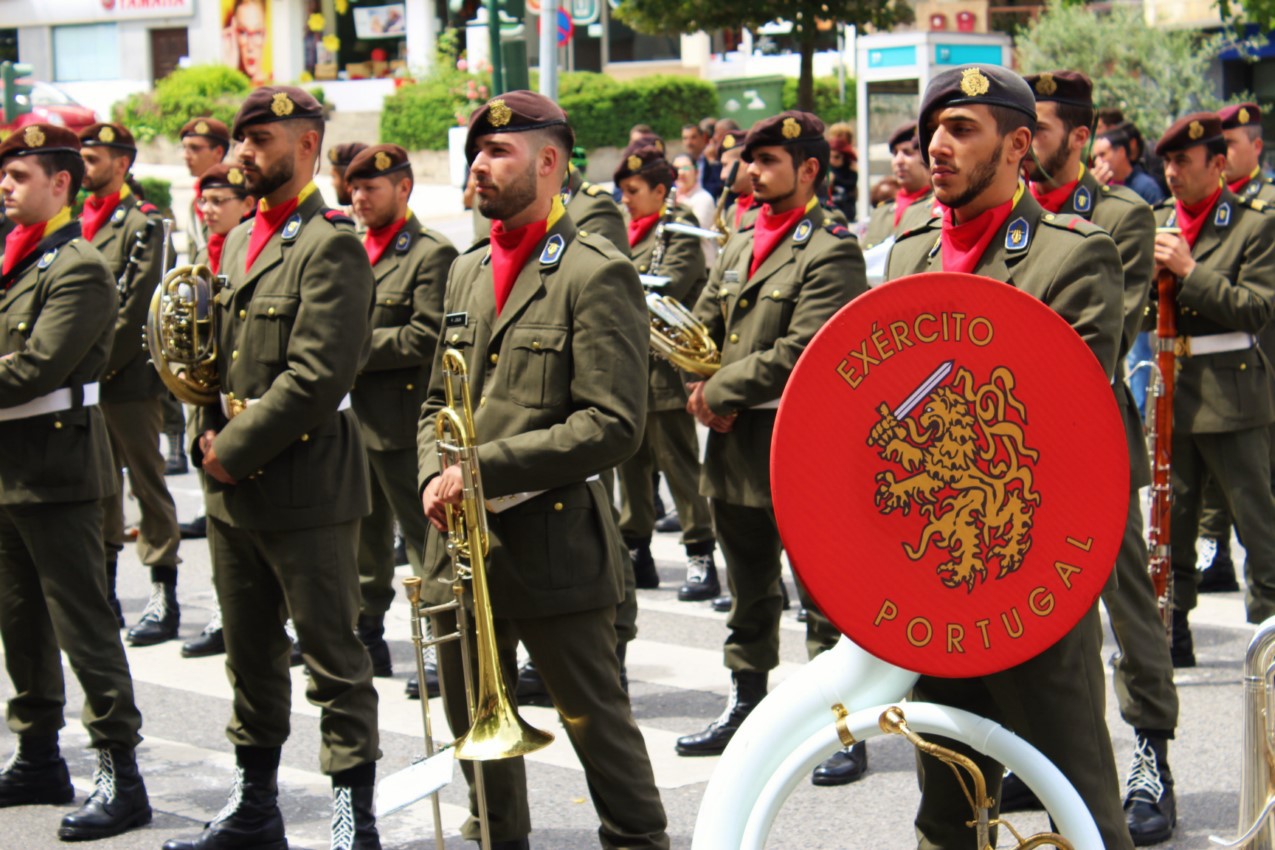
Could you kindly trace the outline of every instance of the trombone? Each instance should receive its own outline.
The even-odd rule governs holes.
[[[411,627],[422,697],[421,702],[427,760],[435,754],[425,680],[425,649],[459,639],[470,728],[453,742],[455,758],[477,762],[473,772],[482,850],[490,849],[489,822],[481,762],[523,756],[545,747],[555,739],[551,733],[531,727],[518,714],[501,675],[486,573],[485,559],[490,543],[478,460],[470,390],[465,361],[457,350],[448,348],[442,358],[445,405],[436,418],[436,446],[441,470],[459,464],[464,482],[460,506],[446,505],[447,549],[453,564],[452,587],[455,598],[444,604],[422,607],[420,578],[404,579],[411,606]],[[422,619],[454,610],[457,630],[442,637],[425,637]],[[464,602],[467,584],[471,584],[477,660],[476,689],[470,673],[469,613]],[[436,846],[443,849],[439,798],[436,790],[432,796]],[[439,683],[447,699],[442,675]]]

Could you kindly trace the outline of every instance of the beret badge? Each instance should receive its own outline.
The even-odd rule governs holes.
[[[1036,84],[1036,91],[1040,94],[1046,96],[1052,96],[1057,90],[1057,84],[1051,73],[1046,72],[1041,74]]]
[[[489,103],[489,112],[488,116],[490,124],[494,127],[502,127],[508,125],[512,118],[512,111],[507,105],[503,99],[495,99]]]
[[[281,118],[292,114],[295,109],[295,105],[285,92],[278,92],[273,96],[270,108],[274,115]]]
[[[194,128],[196,134],[203,135],[207,134],[209,131],[209,125],[204,121],[200,120],[196,124]]]
[[[985,95],[990,90],[990,82],[977,66],[963,70],[959,88],[966,96],[973,97]]]
[[[384,151],[379,151],[375,154],[374,161],[374,165],[378,171],[384,171],[392,165],[392,160],[388,153]]]
[[[98,135],[99,140],[104,143],[109,144],[115,141],[116,135],[113,129],[109,126],[102,126]]]
[[[35,126],[28,126],[24,133],[23,139],[25,144],[29,147],[35,148],[40,147],[44,144],[46,137],[40,128]]]
[[[781,128],[781,134],[786,139],[795,139],[801,135],[801,128],[798,122],[792,116],[784,119]]]
[[[734,148],[736,144],[736,139],[733,134],[729,134],[724,137],[721,145],[722,149],[727,150]]]
[[[642,162],[641,158],[635,154],[628,157],[626,163],[627,166],[630,171],[637,171],[641,168]]]
[[[1192,121],[1187,132],[1191,140],[1199,140],[1204,134],[1204,126],[1198,121]]]
[[[1241,125],[1247,125],[1250,120],[1250,114],[1247,108],[1241,108],[1238,113],[1238,120]]]
[[[231,167],[227,173],[227,179],[230,184],[237,186],[242,185],[244,181],[244,177],[243,173],[240,169]]]

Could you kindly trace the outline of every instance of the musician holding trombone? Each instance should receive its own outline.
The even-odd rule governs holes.
[[[669,848],[666,819],[645,746],[621,682],[615,630],[616,607],[623,595],[625,551],[599,476],[637,450],[646,414],[649,324],[637,270],[605,237],[576,227],[564,210],[560,191],[574,137],[563,110],[540,94],[516,90],[487,101],[471,117],[466,146],[481,213],[493,221],[491,242],[481,241],[453,264],[446,289],[443,330],[417,437],[423,508],[436,529],[426,541],[424,594],[431,605],[451,601],[451,587],[434,579],[449,572],[444,504],[460,504],[464,478],[460,464],[439,469],[434,420],[445,403],[443,352],[455,348],[465,360],[472,397],[478,462],[488,503],[490,536],[488,583],[501,669],[512,691],[516,643],[521,638],[542,678],[582,764],[599,819],[602,847]],[[530,819],[522,758],[482,763],[493,849],[529,848]],[[455,641],[437,647],[450,727],[458,735],[469,728],[459,648]],[[435,637],[455,633],[454,612],[434,617]],[[472,817],[461,831],[467,839],[478,840],[480,824]],[[470,762],[463,762],[467,779],[474,782]],[[471,813],[480,810],[471,789]]]

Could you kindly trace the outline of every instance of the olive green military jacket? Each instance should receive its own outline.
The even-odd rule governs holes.
[[[112,344],[118,300],[114,277],[100,253],[80,236],[80,223],[72,221],[44,239],[24,264],[17,267],[11,285],[0,296],[0,408],[13,408],[67,386],[77,392],[102,376]],[[0,422],[0,504],[15,505],[95,500],[117,492],[116,473],[103,414],[98,406],[80,407],[65,411]]]
[[[1077,216],[1048,214],[1024,188],[1023,194],[974,269],[974,273],[1013,285],[1045,303],[1079,334],[1109,378],[1114,377],[1122,343],[1124,275],[1115,243],[1102,228]],[[943,271],[943,259],[938,242],[944,219],[930,218],[919,228],[901,233],[891,249],[886,268],[886,280],[924,272]],[[1049,357],[1049,352],[1038,352],[1040,357]]]
[[[666,286],[652,291],[658,294],[671,296],[690,308],[694,306],[706,282],[707,276],[702,242],[698,237],[665,231],[661,237],[658,223],[632,249],[634,263],[641,274],[655,274],[672,278]],[[688,398],[683,374],[668,361],[652,353],[649,378],[649,412],[684,409]],[[700,226],[696,217],[688,208],[679,205],[668,209],[665,220]],[[658,267],[652,267],[656,246],[662,241],[665,245]]]
[[[12,230],[17,226],[0,211],[0,256],[4,251],[3,241]]]
[[[1177,326],[1178,338],[1235,332],[1259,334],[1270,320],[1275,289],[1275,219],[1261,201],[1244,201],[1225,189],[1201,229],[1192,252],[1197,268],[1179,284]],[[1272,365],[1259,346],[1242,350],[1178,357],[1174,397],[1174,429],[1182,433],[1221,433],[1268,425],[1275,421],[1275,394],[1272,389]],[[1174,226],[1177,211],[1172,198],[1155,207],[1156,220],[1161,226]]]
[[[1071,196],[1058,211],[1062,214],[1071,214],[1086,218],[1103,228],[1115,241],[1123,269],[1123,316],[1122,339],[1117,362],[1115,388],[1124,423],[1131,468],[1130,487],[1135,490],[1151,483],[1151,471],[1142,419],[1126,379],[1125,358],[1141,326],[1154,271],[1155,220],[1151,208],[1141,197],[1127,187],[1100,184],[1086,168]]]
[[[878,204],[871,212],[864,238],[864,247],[870,249],[892,236],[923,223],[924,219],[908,217],[916,210],[926,210],[924,217],[928,218],[934,202],[933,190],[931,190],[907,207],[900,218],[899,227],[895,226],[894,217],[897,201],[891,201]]]
[[[154,291],[163,278],[163,237],[159,209],[131,194],[122,198],[108,221],[99,228],[91,242],[106,259],[116,281],[123,274],[138,234],[144,231],[149,220],[156,222],[146,239],[146,247],[131,287],[119,305],[113,345],[102,381],[102,399],[104,403],[137,401],[158,397],[166,392],[149,358],[143,339],[143,330]]]
[[[1275,181],[1260,175],[1260,169],[1258,175],[1249,179],[1247,183],[1234,193],[1243,200],[1260,200],[1267,204],[1275,204]]]
[[[728,230],[728,240],[741,230],[752,226],[755,222],[760,205],[755,203],[738,216],[738,224],[736,220],[738,207],[738,197],[734,197],[723,211],[722,216]]]
[[[609,193],[602,186],[588,182],[577,169],[571,166],[563,192],[563,200],[568,215],[579,231],[597,233],[605,237],[627,258],[631,254],[627,236],[627,227],[621,210]],[[491,220],[481,215],[476,204],[473,209],[475,242],[490,236]]]
[[[450,266],[458,254],[448,238],[426,229],[414,215],[409,215],[405,225],[374,267],[375,297],[371,318],[371,350],[351,395],[365,445],[371,450],[384,451],[412,448],[416,443],[416,432],[442,319],[443,295]]]
[[[704,393],[709,407],[718,415],[739,413],[729,434],[710,432],[701,477],[701,493],[741,506],[770,507],[770,445],[776,414],[775,407],[796,361],[813,336],[837,310],[867,289],[865,264],[856,239],[843,227],[829,224],[816,204],[753,274],[749,276],[754,237],[752,225],[742,230],[726,244],[693,311],[720,348],[722,368],[705,382]]]
[[[441,356],[447,347],[458,349],[466,361],[473,400],[478,462],[488,502],[522,493],[544,492],[490,515],[491,547],[488,561],[493,609],[501,617],[538,617],[615,605],[623,596],[623,560],[629,558],[612,515],[610,494],[592,477],[617,466],[637,451],[645,427],[649,339],[647,312],[636,269],[607,239],[594,232],[580,233],[566,214],[552,226],[519,275],[502,310],[497,314],[487,245],[477,244],[454,263],[446,288],[444,326],[418,431],[419,487],[439,473],[434,421],[444,402]],[[428,576],[451,573],[442,536],[431,527],[423,563]],[[437,600],[451,597],[448,586],[427,578],[424,589]]]
[[[247,220],[229,233],[220,269],[228,281],[215,298],[219,350],[218,377],[229,408],[246,401],[248,406],[230,420],[219,404],[199,408],[197,433],[218,431],[214,447],[221,464],[238,483],[228,486],[207,475],[207,514],[241,529],[292,530],[353,520],[371,511],[365,452],[353,410],[337,411],[367,358],[374,281],[366,253],[346,215],[326,209],[318,191],[311,193],[265,245],[249,272],[244,272],[249,236],[258,219]],[[191,453],[197,464],[203,460],[196,441]]]

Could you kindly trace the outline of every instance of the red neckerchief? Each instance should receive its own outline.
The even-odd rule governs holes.
[[[207,245],[209,265],[214,274],[219,274],[223,249],[228,234],[211,233],[208,237]]]
[[[1071,196],[1080,180],[1074,180],[1069,183],[1056,189],[1050,190],[1044,188],[1044,183],[1034,182],[1028,183],[1032,195],[1043,208],[1052,213],[1058,213]]]
[[[102,226],[110,217],[120,202],[121,198],[121,190],[101,199],[91,195],[86,200],[81,217],[82,234],[86,240],[91,241]]]
[[[661,211],[656,212],[633,220],[628,224],[628,240],[631,248],[635,246],[643,240],[656,224],[661,215]]]
[[[931,188],[928,184],[923,186],[915,192],[908,192],[900,187],[895,198],[894,221],[894,226],[897,227],[903,214],[910,205],[930,192]]]
[[[964,224],[955,224],[953,211],[949,209],[944,212],[941,234],[943,271],[972,273],[996,234],[1012,212],[1014,204],[1013,199],[985,211]]]
[[[1191,205],[1186,205],[1175,199],[1176,214],[1175,218],[1176,226],[1180,228],[1182,237],[1186,240],[1189,247],[1193,249],[1196,241],[1203,226],[1213,208],[1222,194],[1223,189],[1220,185],[1217,190],[1204,200]]]
[[[750,279],[788,233],[807,212],[807,207],[799,206],[782,214],[772,214],[770,204],[762,204],[754,226],[754,237],[749,275]]]
[[[299,197],[295,197],[285,203],[268,209],[260,208],[250,236],[246,260],[245,272],[249,272],[255,260],[273,235],[277,232],[284,222],[295,210],[299,202]]]
[[[364,245],[371,265],[376,266],[386,250],[406,223],[408,218],[404,217],[391,223],[385,227],[375,229],[369,228],[365,236]]]
[[[735,205],[735,229],[739,228],[742,220],[747,211],[753,207],[755,201],[755,197],[753,193],[738,196]]]
[[[543,219],[506,232],[502,221],[497,220],[492,223],[490,248],[493,283],[497,314],[502,310],[516,280],[527,261],[547,232],[547,219]]]
[[[5,237],[5,251],[0,274],[6,274],[34,251],[44,236],[47,223],[42,221],[36,224],[28,225],[18,225]]]
[[[1249,182],[1259,178],[1260,170],[1260,166],[1258,166],[1247,176],[1240,179],[1234,182],[1227,184],[1228,189],[1233,193],[1239,195]]]

